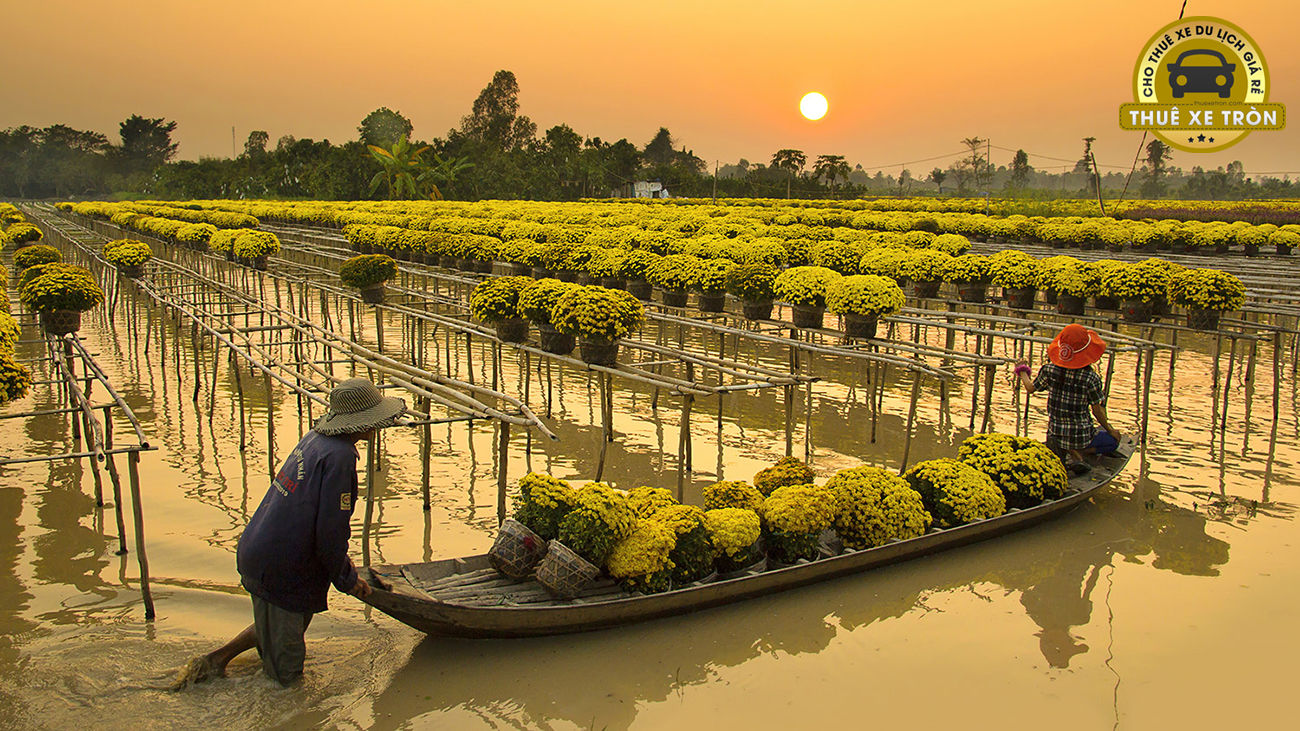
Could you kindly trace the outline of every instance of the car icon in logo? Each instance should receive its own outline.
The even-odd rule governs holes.
[[[1236,64],[1229,64],[1221,52],[1205,49],[1195,49],[1182,52],[1174,62],[1166,65],[1169,73],[1169,81],[1174,98],[1183,98],[1185,93],[1217,93],[1220,98],[1229,98],[1234,81],[1233,72],[1236,68]],[[1218,65],[1185,65],[1186,61],[1203,56],[1217,58]]]

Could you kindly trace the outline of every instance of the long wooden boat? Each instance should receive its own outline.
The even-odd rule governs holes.
[[[517,638],[597,630],[696,611],[758,597],[917,558],[1011,533],[1062,515],[1088,499],[1122,472],[1134,448],[1131,439],[1125,439],[1120,451],[1126,456],[1102,457],[1088,474],[1071,478],[1066,495],[1053,501],[955,528],[932,531],[920,537],[779,568],[767,568],[652,595],[629,593],[607,578],[594,584],[574,601],[556,601],[535,581],[514,582],[499,576],[482,555],[429,562],[369,567],[369,578],[374,590],[364,601],[405,624],[432,635],[465,638]]]

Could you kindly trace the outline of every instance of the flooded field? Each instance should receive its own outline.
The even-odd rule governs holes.
[[[241,451],[235,379],[226,359],[195,398],[189,328],[166,325],[167,361],[145,351],[129,322],[147,310],[120,305],[112,321],[92,316],[80,335],[141,420],[156,451],[142,455],[141,475],[156,621],[144,621],[134,554],[118,555],[115,508],[96,508],[90,464],[62,461],[0,467],[0,728],[431,729],[435,728],[612,729],[954,725],[963,728],[1019,728],[1046,721],[1062,729],[1262,727],[1280,717],[1277,701],[1290,691],[1290,659],[1300,648],[1291,608],[1300,585],[1295,523],[1300,430],[1293,362],[1286,357],[1275,428],[1270,343],[1262,343],[1256,371],[1246,374],[1240,354],[1228,388],[1227,420],[1216,424],[1226,373],[1215,383],[1209,337],[1184,338],[1172,371],[1167,352],[1154,362],[1148,446],[1101,496],[1062,519],[1008,537],[785,594],[619,630],[534,640],[458,641],[431,639],[337,592],[308,633],[308,672],[302,688],[284,690],[263,676],[253,652],[235,661],[228,677],[176,695],[162,689],[188,657],[222,643],[250,622],[250,606],[234,568],[237,537],[267,488],[267,400],[262,387],[246,388],[249,444]],[[369,549],[373,563],[447,558],[486,551],[497,523],[495,428],[452,424],[433,428],[432,509],[421,510],[419,442],[414,430],[392,430],[384,442]],[[797,403],[796,456],[810,436],[818,476],[864,463],[899,466],[911,384],[889,381],[874,444],[861,376],[853,364],[820,359],[811,403]],[[694,471],[686,498],[718,478],[745,479],[785,453],[785,408],[777,388],[699,402],[690,432]],[[507,470],[513,481],[531,468],[574,480],[590,479],[600,448],[599,396],[586,372],[556,369],[548,424],[560,442],[512,429]],[[622,487],[677,485],[678,400],[664,396],[655,410],[651,387],[615,381],[614,434],[604,478]],[[948,408],[930,386],[922,389],[910,462],[953,454],[969,432],[970,381],[955,382]],[[0,442],[7,457],[74,452],[67,415],[0,420]],[[1128,354],[1117,359],[1110,418],[1125,433],[1137,429],[1135,362]],[[291,393],[273,388],[274,454],[282,458],[307,426]],[[1006,368],[995,376],[994,429],[1013,432],[1021,417]],[[53,388],[40,385],[0,414],[61,407]],[[501,372],[503,390],[522,393],[518,360],[508,351]],[[364,561],[359,509],[351,543],[356,563]],[[1043,436],[1040,402],[1030,409],[1029,435]],[[41,357],[42,344],[21,344],[20,357]],[[547,411],[535,388],[529,403],[541,415]]]

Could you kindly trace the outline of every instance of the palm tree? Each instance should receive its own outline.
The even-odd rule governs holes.
[[[834,198],[835,182],[837,178],[847,179],[851,171],[845,157],[840,155],[820,155],[814,164],[813,175],[818,178],[826,177],[830,183],[832,195]]]
[[[801,172],[807,163],[807,157],[803,151],[791,149],[783,149],[774,153],[771,162],[772,167],[788,171],[791,174],[787,178],[787,200],[790,196],[790,181]]]

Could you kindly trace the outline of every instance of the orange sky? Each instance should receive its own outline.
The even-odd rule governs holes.
[[[660,125],[709,162],[768,161],[775,150],[792,146],[814,155],[839,154],[870,169],[908,161],[915,175],[952,160],[918,161],[958,151],[965,136],[990,137],[994,145],[1076,160],[1085,136],[1095,136],[1099,163],[1128,169],[1142,136],[1118,128],[1118,105],[1129,100],[1135,58],[1150,35],[1178,17],[1179,0],[1022,0],[875,2],[868,0],[665,0],[637,3],[608,0],[437,2],[430,0],[225,0],[40,1],[7,3],[0,66],[4,71],[0,127],[63,123],[116,136],[118,122],[133,113],[176,120],[181,158],[230,155],[232,125],[240,146],[250,130],[339,142],[356,137],[356,125],[371,109],[387,105],[411,118],[420,139],[446,135],[498,69],[511,69],[520,82],[522,110],[543,129],[563,121],[583,135],[646,143]],[[1270,69],[1271,101],[1294,104],[1300,83],[1300,44],[1295,43],[1300,10],[1294,0],[1260,0],[1250,3],[1189,1],[1187,15],[1218,15],[1244,28],[1262,49]],[[1215,167],[1240,158],[1248,171],[1300,171],[1300,133],[1257,132],[1232,149],[1216,154],[1175,153],[1175,165]],[[800,96],[814,89],[828,96],[831,111],[820,122],[807,122],[797,113]],[[993,149],[993,162],[1006,165],[1012,153]],[[1043,169],[1064,163],[1031,157]]]

